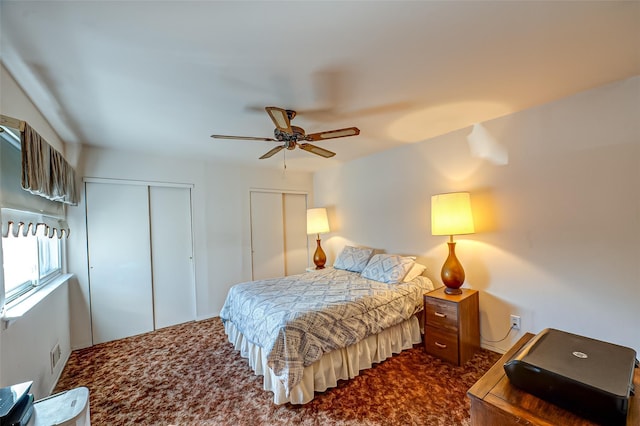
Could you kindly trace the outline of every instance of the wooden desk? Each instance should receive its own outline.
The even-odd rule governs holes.
[[[514,354],[535,335],[527,333],[467,392],[471,402],[471,425],[476,426],[491,426],[495,425],[506,426],[514,425],[573,426],[591,426],[596,424],[561,408],[516,388],[510,384],[509,380],[504,371],[503,364],[512,358]],[[640,424],[640,369],[636,368],[634,374],[635,396],[631,397],[629,410],[626,426],[636,426]]]

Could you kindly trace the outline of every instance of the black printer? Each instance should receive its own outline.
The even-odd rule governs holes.
[[[29,421],[33,412],[33,405],[34,399],[33,395],[29,392],[33,382],[29,381],[15,385],[0,388],[0,426],[25,426]]]
[[[508,361],[504,364],[504,370],[511,383],[518,388],[573,412],[592,421],[605,425],[625,425],[631,396],[634,391],[633,381],[634,369],[638,367],[636,353],[633,349],[550,328],[542,331],[532,339]]]

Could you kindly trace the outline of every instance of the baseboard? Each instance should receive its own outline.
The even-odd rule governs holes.
[[[48,396],[51,396],[53,392],[59,381],[63,371],[67,364],[70,358],[71,352],[69,352],[64,359],[64,360],[61,359],[60,361],[64,361],[61,368],[60,368],[50,389],[49,388]]]
[[[503,349],[496,346],[491,345],[486,343],[481,343],[481,348],[484,349],[492,351],[500,354],[504,354],[506,351]]]
[[[79,345],[75,345],[71,346],[71,351],[83,349],[93,346],[93,344],[90,340],[88,343],[83,343]]]
[[[200,321],[207,320],[217,317],[219,317],[219,312],[218,314],[214,314],[199,316],[196,317],[196,321]]]

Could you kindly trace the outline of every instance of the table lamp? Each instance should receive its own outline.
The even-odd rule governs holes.
[[[319,234],[330,232],[327,215],[326,208],[314,208],[307,210],[307,234],[317,234],[317,247],[313,259],[317,269],[323,269],[326,262],[326,255],[321,246],[321,242]]]
[[[461,294],[463,290],[460,290],[465,278],[464,270],[455,254],[455,243],[452,236],[475,233],[470,203],[470,194],[467,192],[458,192],[433,195],[431,199],[431,213],[432,235],[449,235],[450,239],[448,243],[449,249],[449,254],[441,270],[441,277],[444,284],[446,286],[445,293],[450,294]]]

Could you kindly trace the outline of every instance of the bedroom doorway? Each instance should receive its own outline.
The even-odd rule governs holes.
[[[307,266],[308,258],[306,226],[307,193],[259,190],[250,190],[252,280],[272,278],[303,273]]]

